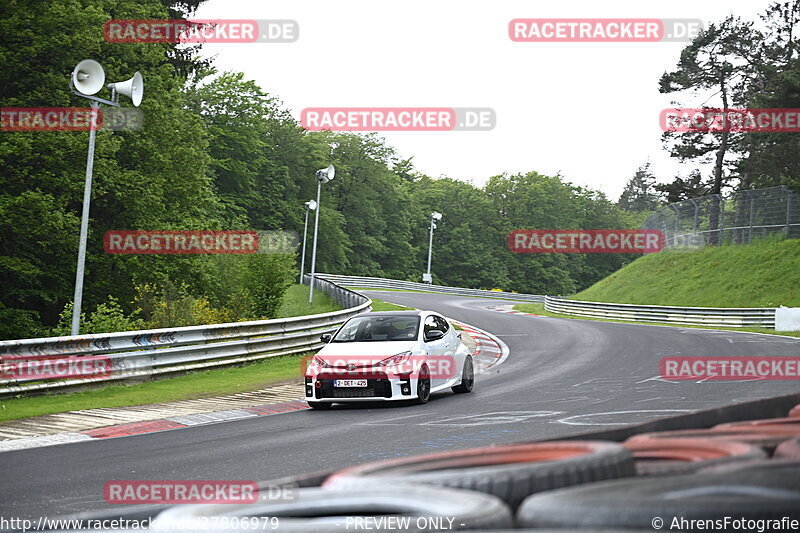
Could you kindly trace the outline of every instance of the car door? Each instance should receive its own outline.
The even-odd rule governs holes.
[[[435,318],[439,329],[445,332],[445,350],[443,354],[444,358],[439,365],[441,384],[443,385],[460,375],[463,364],[463,358],[458,349],[460,342],[455,329],[444,317],[436,315]]]
[[[442,385],[446,380],[442,380],[442,373],[440,368],[442,360],[446,358],[448,339],[446,332],[443,338],[436,340],[427,340],[428,333],[433,330],[438,330],[442,331],[442,324],[436,315],[428,315],[425,320],[423,326],[423,339],[426,350],[429,355],[428,365],[431,373],[431,387],[433,391]]]

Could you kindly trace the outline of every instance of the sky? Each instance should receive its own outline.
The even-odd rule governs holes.
[[[674,69],[685,42],[623,43],[512,43],[507,30],[509,21],[516,18],[662,18],[700,19],[704,24],[720,21],[730,14],[755,21],[771,1],[767,0],[672,0],[668,2],[615,1],[455,0],[405,0],[401,2],[362,0],[208,0],[193,17],[199,19],[293,19],[299,23],[299,39],[292,43],[206,44],[203,52],[222,71],[240,71],[282,102],[298,120],[302,109],[312,107],[490,107],[496,112],[496,127],[489,131],[385,132],[380,133],[402,158],[413,157],[415,169],[434,177],[445,176],[482,185],[494,174],[535,171],[549,175],[560,174],[569,182],[601,191],[615,201],[636,169],[649,160],[659,181],[671,181],[676,174],[687,174],[695,166],[676,163],[662,147],[659,111],[674,106],[675,95],[660,95],[657,82],[665,71]],[[700,107],[709,95],[685,95],[678,103],[686,107]]]

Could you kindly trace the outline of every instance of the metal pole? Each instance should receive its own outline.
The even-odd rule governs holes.
[[[305,261],[306,245],[307,234],[308,214],[309,209],[306,205],[304,228],[304,233],[302,249],[301,265],[299,283],[301,284],[303,283],[304,265]]]
[[[786,233],[786,237],[789,238],[790,236],[790,229],[791,209],[791,205],[792,193],[787,191],[787,198],[786,221],[786,228],[785,226]]]
[[[750,200],[750,204],[749,209],[750,209],[748,243],[752,242],[753,223],[755,206],[755,199],[753,196],[753,190],[749,191]]]
[[[430,279],[431,271],[432,246],[432,242],[434,226],[434,221],[431,216],[430,223],[429,246],[428,260],[427,267],[427,271],[428,279]],[[431,281],[428,283],[432,283],[432,279]]]
[[[78,335],[80,330],[80,322],[85,264],[88,230],[93,169],[93,163],[95,147],[95,133],[99,103],[91,101],[91,120],[84,192],[77,264],[71,331],[71,335]]]
[[[312,254],[312,258],[310,274],[311,278],[310,279],[309,304],[313,303],[313,294],[315,282],[315,265],[317,248],[318,230],[319,221],[320,203],[321,181],[318,181],[317,202],[317,206],[315,216],[314,236]]]

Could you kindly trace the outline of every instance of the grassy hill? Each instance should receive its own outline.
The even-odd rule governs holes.
[[[578,300],[640,304],[690,306],[733,307],[772,307],[781,306],[800,307],[800,239],[787,240],[765,239],[749,245],[713,247],[691,250],[666,251],[641,257],[623,268],[573,297]]]

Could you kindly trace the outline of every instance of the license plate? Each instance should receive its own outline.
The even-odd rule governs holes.
[[[363,380],[334,380],[334,387],[367,387],[368,385],[367,380],[365,379]]]

